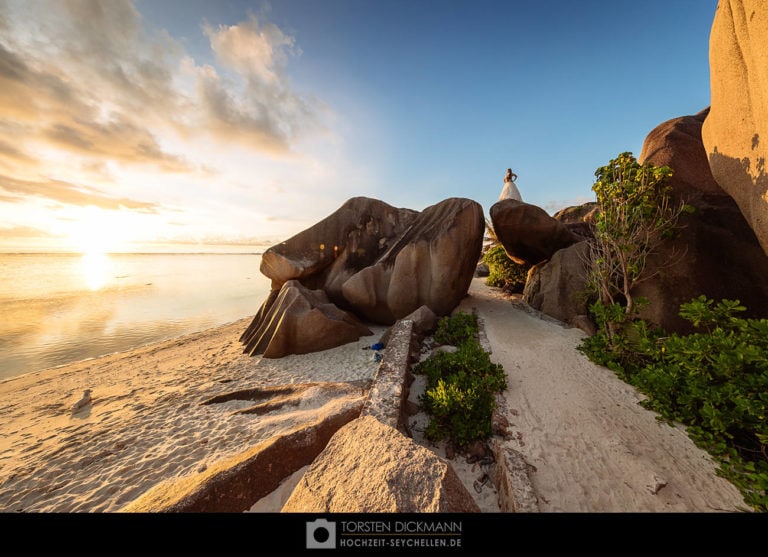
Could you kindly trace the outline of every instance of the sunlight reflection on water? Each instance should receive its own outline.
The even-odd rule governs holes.
[[[101,289],[111,277],[112,266],[110,257],[102,253],[86,253],[81,256],[80,267],[85,284],[89,290],[93,291]]]
[[[91,253],[86,255],[72,254],[0,254],[0,365],[0,380],[27,373],[99,356],[187,334],[255,315],[269,292],[270,282],[259,270],[261,256],[253,254],[105,254]]]

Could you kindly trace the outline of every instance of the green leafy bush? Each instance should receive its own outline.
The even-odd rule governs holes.
[[[492,433],[491,415],[496,405],[495,393],[503,391],[506,387],[506,376],[501,365],[491,362],[490,357],[482,348],[476,338],[477,328],[476,316],[459,312],[451,317],[442,319],[437,331],[459,331],[454,335],[445,335],[453,341],[462,339],[459,343],[449,342],[445,344],[459,344],[456,352],[438,352],[414,366],[414,373],[426,375],[427,381],[426,389],[419,399],[430,418],[430,422],[425,433],[428,439],[437,440],[447,438],[458,447],[464,447],[477,440],[487,439]]]
[[[692,439],[720,462],[720,472],[740,489],[747,502],[757,510],[768,511],[768,373],[768,319],[742,319],[736,315],[746,309],[737,301],[723,300],[716,302],[701,296],[682,306],[679,314],[700,330],[689,335],[667,334],[651,329],[640,319],[615,338],[621,341],[612,346],[604,332],[585,340],[580,348],[591,360],[614,370],[649,397],[645,404],[665,418],[685,424]]]
[[[531,265],[527,264],[520,264],[510,259],[507,255],[502,245],[496,245],[488,250],[483,256],[483,261],[490,271],[486,281],[487,286],[497,287],[514,292],[522,292],[525,286]]]
[[[590,253],[588,271],[588,284],[594,298],[611,310],[609,319],[604,320],[602,324],[610,342],[614,342],[614,334],[625,323],[633,319],[637,311],[634,298],[634,287],[651,276],[647,268],[648,259],[663,242],[677,233],[680,215],[693,209],[673,200],[669,183],[673,171],[667,166],[657,167],[649,163],[641,165],[630,152],[624,152],[595,172],[596,180],[591,188],[596,194],[598,210],[596,215],[593,239],[590,243]],[[624,307],[624,315],[612,311],[617,306]]]
[[[457,346],[466,341],[475,339],[478,332],[478,323],[476,315],[464,312],[457,312],[450,316],[445,316],[439,319],[436,331],[433,336],[434,340],[440,344]]]

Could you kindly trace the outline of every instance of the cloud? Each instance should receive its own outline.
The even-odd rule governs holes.
[[[30,162],[33,160],[28,154],[21,151],[21,150],[7,142],[0,139],[0,156],[11,159],[14,159],[26,162]]]
[[[195,168],[182,157],[164,152],[158,144],[154,136],[148,131],[131,122],[120,119],[112,122],[98,123],[91,121],[74,121],[68,124],[57,123],[43,131],[43,135],[52,142],[63,148],[85,155],[103,157],[118,161],[152,163],[167,172],[188,172]]]
[[[20,202],[29,196],[41,197],[61,203],[80,206],[93,206],[108,210],[118,210],[122,208],[150,214],[157,213],[160,208],[158,204],[122,198],[116,198],[106,195],[93,187],[79,186],[67,182],[56,180],[34,181],[21,180],[6,176],[0,176],[0,189],[4,190],[7,194],[0,199],[7,202]]]
[[[59,236],[34,227],[24,226],[15,226],[8,228],[0,228],[0,238],[5,239],[32,238],[55,238]]]
[[[213,27],[205,23],[201,28],[220,67],[198,65],[185,51],[181,44],[162,30],[149,32],[134,4],[128,0],[68,0],[47,2],[43,0],[10,0],[3,21],[7,31],[0,40],[0,109],[6,117],[27,124],[27,132],[20,142],[41,140],[84,157],[108,157],[124,164],[154,164],[165,172],[192,172],[198,169],[178,154],[166,151],[160,139],[174,133],[186,138],[208,136],[266,154],[287,154],[303,132],[318,127],[317,103],[294,92],[286,74],[288,58],[300,53],[293,38],[271,23],[261,23],[254,15],[235,25]]]
[[[186,222],[189,230],[207,228],[232,235],[259,225],[246,216],[220,224],[221,214],[245,214],[244,206],[287,205],[293,206],[293,197],[280,195],[275,202],[265,184],[278,177],[298,174],[293,170],[301,166],[302,185],[317,179],[305,172],[307,160],[328,162],[329,141],[313,142],[329,114],[317,98],[299,93],[290,81],[288,67],[293,58],[302,55],[295,38],[267,20],[250,16],[234,24],[214,26],[200,21],[197,38],[190,34],[180,41],[141,18],[140,3],[127,0],[0,0],[0,209],[20,223],[43,228],[72,206],[92,206],[112,210],[125,209],[152,216],[141,220],[161,230],[170,208],[166,203],[184,204],[183,213],[194,214],[197,207],[203,216]],[[184,45],[198,42],[210,52],[210,58],[196,60]],[[259,156],[259,173],[253,173],[253,155]],[[108,181],[115,189],[95,189]],[[291,181],[296,197],[302,187]],[[121,198],[110,195],[109,191],[120,191]]]
[[[90,79],[99,66],[80,63],[74,64],[65,62],[71,55],[79,50],[75,41],[58,53],[63,61],[59,66],[37,58],[36,53],[12,51],[0,42],[0,109],[6,118],[24,125],[24,135],[14,138],[20,143],[46,140],[58,148],[90,158],[107,157],[126,164],[153,164],[167,172],[189,172],[195,168],[181,157],[165,152],[160,146],[154,135],[138,115],[146,116],[151,109],[138,110],[138,100],[149,103],[154,96],[162,97],[163,87],[159,87],[154,95],[147,92],[149,88],[135,85],[142,80],[128,80],[123,70],[116,82],[103,82],[104,77]],[[134,83],[129,89],[121,86],[127,82]],[[130,102],[123,102],[128,91]]]
[[[210,65],[197,68],[198,94],[207,120],[206,124],[220,137],[228,139],[233,138],[273,153],[289,152],[291,143],[302,131],[319,127],[318,104],[293,92],[285,71],[288,56],[300,53],[295,46],[295,40],[270,23],[262,24],[252,14],[247,20],[236,25],[212,27],[204,24],[203,29],[222,68],[235,71],[236,81],[227,81]]]

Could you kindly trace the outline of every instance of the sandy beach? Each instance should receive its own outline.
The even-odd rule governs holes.
[[[0,383],[0,512],[115,512],[161,481],[183,477],[316,416],[328,400],[308,395],[299,407],[288,407],[262,416],[233,413],[243,401],[211,405],[200,404],[214,396],[235,390],[310,381],[358,381],[372,378],[378,365],[365,347],[377,341],[379,336],[362,337],[360,341],[320,353],[290,356],[276,360],[245,356],[238,338],[252,318],[246,318],[227,325],[142,348],[27,375]],[[92,404],[74,415],[70,407],[80,399],[85,389],[92,389]],[[384,327],[373,330],[380,335]]]
[[[238,338],[250,321],[250,317],[230,324],[166,342],[0,382],[0,511],[33,513],[64,512],[114,513],[160,482],[189,475],[325,411],[323,406],[332,402],[309,393],[301,404],[260,415],[234,413],[242,401],[211,405],[200,404],[214,396],[241,389],[318,381],[351,382],[373,379],[378,365],[366,347],[377,341],[386,327],[373,328],[374,335],[324,352],[273,359],[245,356]],[[657,421],[656,416],[639,405],[642,396],[608,370],[592,364],[576,348],[585,333],[535,314],[517,298],[486,286],[483,279],[474,279],[469,293],[458,309],[478,312],[492,349],[491,359],[505,366],[509,387],[502,397],[502,409],[512,426],[509,443],[532,467],[531,479],[543,512],[730,512],[747,509],[736,487],[716,475],[714,462],[679,429]],[[453,464],[484,512],[498,512],[494,489],[472,490],[478,469],[458,456]],[[271,496],[254,503],[253,512],[276,512],[290,492],[290,482],[298,480],[298,474]],[[92,389],[92,403],[74,414],[71,409],[86,389]]]

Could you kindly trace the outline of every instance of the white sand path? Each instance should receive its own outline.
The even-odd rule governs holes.
[[[643,397],[636,389],[618,379],[612,371],[592,363],[576,348],[587,335],[579,329],[565,327],[557,321],[539,316],[517,298],[485,285],[485,279],[474,278],[469,294],[457,309],[469,312],[474,308],[482,319],[492,351],[491,360],[504,366],[508,379],[508,389],[504,394],[507,415],[516,438],[508,442],[536,469],[531,478],[542,512],[703,512],[749,510],[743,498],[733,484],[716,475],[716,466],[706,452],[696,447],[683,430],[657,420],[657,415],[639,405]]]

